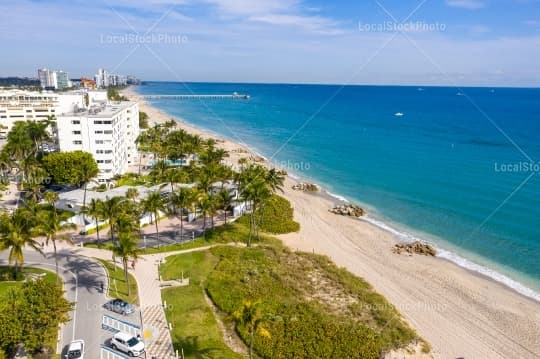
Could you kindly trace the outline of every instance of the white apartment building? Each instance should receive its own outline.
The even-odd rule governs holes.
[[[16,121],[41,120],[45,120],[49,116],[58,116],[62,114],[74,112],[84,107],[84,96],[82,92],[53,93],[54,92],[37,92],[9,89],[11,90],[0,90],[0,138],[5,138]]]
[[[98,69],[98,72],[95,77],[96,86],[99,88],[105,88],[109,86],[109,73],[104,69],[100,69],[102,68]]]
[[[66,114],[57,117],[59,145],[61,151],[68,151],[81,150],[91,153],[98,163],[99,171],[97,180],[101,183],[109,182],[116,175],[126,173],[130,164],[135,162],[138,155],[135,141],[140,133],[138,123],[139,113],[138,102],[110,102],[91,106],[87,109]]]

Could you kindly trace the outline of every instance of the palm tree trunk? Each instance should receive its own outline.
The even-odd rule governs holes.
[[[53,247],[54,251],[55,264],[56,274],[56,282],[58,285],[59,279],[58,260],[57,253],[56,243],[55,238],[52,238]]]
[[[83,204],[83,208],[87,207],[86,206],[86,202],[87,190],[87,184],[85,181],[84,187]],[[83,217],[84,219],[84,215],[83,213]]]
[[[158,213],[157,211],[154,215],[156,231],[157,240],[159,243],[159,238],[158,221]]]
[[[250,221],[249,232],[247,246],[250,247],[251,245],[252,234],[253,226],[253,210],[250,215]]]
[[[128,263],[127,258],[123,258],[124,273],[126,285],[127,285],[127,295],[130,296],[130,288],[128,270]]]
[[[173,201],[173,197],[174,191],[173,182],[170,183],[171,187],[171,194],[170,198],[173,206],[173,212],[175,216],[176,214],[176,204],[174,200]]]
[[[180,214],[181,229],[180,234],[181,234],[180,239],[181,241],[183,238],[183,207],[181,207]]]
[[[99,222],[97,218],[98,217],[94,217],[96,225],[97,242],[98,248],[101,248],[101,244],[99,232],[100,228],[99,230]]]
[[[114,227],[110,220],[109,221],[110,227],[111,241],[114,245],[115,244],[114,233]]]

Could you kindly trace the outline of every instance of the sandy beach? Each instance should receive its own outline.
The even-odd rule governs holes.
[[[291,249],[326,254],[338,265],[365,279],[401,312],[410,325],[432,346],[434,356],[438,358],[540,358],[540,303],[526,297],[499,283],[458,266],[446,260],[434,257],[399,255],[391,251],[397,240],[395,236],[365,221],[334,215],[328,211],[334,204],[332,200],[321,195],[291,190],[295,180],[287,177],[284,196],[290,200],[295,210],[295,219],[301,223],[301,232],[279,236]],[[171,117],[147,104],[129,87],[122,92],[131,99],[139,101],[140,109],[148,114],[150,124],[167,122]],[[219,146],[230,152],[229,163],[234,164],[238,159],[256,155],[250,153],[248,147],[218,137]],[[176,118],[181,128],[206,138],[217,137]]]

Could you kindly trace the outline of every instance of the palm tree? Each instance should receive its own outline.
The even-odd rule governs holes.
[[[273,168],[266,172],[265,181],[275,193],[278,190],[283,193],[283,188],[285,177],[284,172]]]
[[[159,243],[158,217],[160,212],[165,212],[167,207],[165,202],[162,197],[160,191],[156,191],[148,194],[147,198],[142,202],[143,210],[152,214],[155,223],[157,240]]]
[[[82,183],[84,183],[83,208],[86,204],[87,190],[87,186],[89,182],[91,182],[98,183],[93,179],[98,175],[99,171],[97,167],[82,166],[80,169],[81,173],[81,177],[80,178]]]
[[[39,244],[32,236],[32,220],[25,211],[21,209],[17,209],[12,215],[5,214],[0,216],[0,250],[10,249],[8,260],[9,260],[9,264],[14,264],[14,274],[16,279],[18,270],[24,265],[24,257],[23,250],[27,245],[43,255]]]
[[[98,248],[101,248],[99,221],[104,219],[105,215],[105,211],[104,202],[99,199],[92,198],[88,206],[83,208],[82,212],[92,217],[95,223],[96,228],[97,242]]]
[[[174,192],[174,184],[183,183],[187,182],[188,178],[187,173],[181,169],[179,168],[170,168],[165,171],[163,179],[164,179],[170,184],[171,192],[171,196]],[[173,206],[173,213],[176,213],[176,206],[174,202],[175,201],[172,202]],[[161,188],[165,187],[168,184],[162,184]]]
[[[219,203],[221,208],[224,212],[224,223],[227,224],[227,212],[230,206],[231,206],[234,199],[233,197],[227,189],[222,189],[218,194]]]
[[[41,198],[42,193],[41,195],[42,186],[40,183],[33,181],[27,181],[23,183],[23,189],[26,193],[26,198],[31,199],[37,202],[39,202]]]
[[[160,160],[155,163],[150,172],[150,178],[151,176],[153,182],[156,184],[166,181],[166,175],[165,175],[169,167],[167,164],[167,162],[163,160]]]
[[[181,188],[173,194],[172,199],[172,203],[176,206],[180,207],[180,224],[181,238],[183,238],[183,209],[190,206],[193,202],[194,198],[194,194],[193,190],[186,188]]]
[[[53,245],[57,280],[59,279],[58,274],[58,264],[56,243],[58,240],[63,241],[71,242],[70,238],[64,234],[59,234],[59,233],[67,230],[76,228],[76,224],[61,221],[57,214],[55,209],[52,210],[39,211],[37,218],[37,225],[34,230],[36,234],[45,236],[47,245],[51,241]]]
[[[114,241],[114,232],[117,221],[119,216],[121,212],[121,205],[124,198],[117,196],[111,198],[107,197],[105,201],[102,202],[102,218],[108,220],[110,228],[110,238],[113,243]]]
[[[135,203],[136,205],[136,199],[138,198],[139,194],[138,190],[136,188],[132,187],[128,189],[125,194],[126,198],[132,201],[134,205]]]
[[[212,209],[214,205],[212,202],[212,200],[208,194],[201,192],[198,197],[197,201],[197,205],[203,217],[203,233],[205,233],[206,229],[206,218],[213,213]]]
[[[39,147],[40,143],[46,141],[50,140],[50,136],[47,130],[49,126],[52,122],[48,120],[42,121],[27,121],[27,127],[28,135],[33,143],[35,148],[34,150],[37,154],[39,151]]]
[[[44,194],[44,198],[47,203],[56,211],[56,202],[58,201],[59,197],[58,193],[53,191],[49,191]]]
[[[113,248],[113,253],[115,257],[121,258],[123,266],[125,280],[127,287],[127,295],[130,296],[131,294],[128,271],[128,265],[130,260],[136,260],[140,252],[139,248],[137,246],[138,239],[136,235],[133,231],[120,231],[118,237],[119,235],[118,245]]]
[[[2,150],[1,152],[0,150],[0,170],[2,174],[2,177],[5,178],[7,174],[11,171],[12,168],[14,163],[10,155],[7,151]]]
[[[262,206],[264,202],[270,198],[271,192],[266,183],[260,178],[256,178],[250,182],[245,185],[242,191],[242,197],[247,201],[251,203],[250,220],[250,224],[248,240],[247,247],[251,246],[251,242],[252,236],[255,232],[258,238],[258,233],[256,227],[256,218],[257,210]]]
[[[263,326],[264,320],[264,316],[262,315],[260,301],[253,302],[249,301],[245,301],[242,305],[237,311],[232,314],[237,323],[244,327],[248,331],[249,335],[249,358],[252,359],[253,357],[253,350],[254,334],[257,333],[262,336],[267,338],[271,337],[269,331]]]

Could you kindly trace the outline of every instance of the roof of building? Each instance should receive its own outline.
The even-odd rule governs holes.
[[[114,116],[127,108],[131,107],[138,103],[131,101],[124,101],[122,102],[115,102],[103,103],[99,105],[94,105],[87,109],[82,109],[81,111],[68,113],[63,114],[63,116],[82,116],[92,118],[108,118]]]
[[[139,186],[123,186],[110,189],[104,192],[100,192],[88,190],[87,192],[86,203],[88,203],[93,199],[105,200],[109,198],[120,196],[124,196],[129,188],[136,188],[139,194],[138,198],[146,198],[149,193],[157,191],[164,192],[170,192],[170,186],[156,185],[151,187]],[[84,196],[84,188],[59,193],[59,204],[64,205],[68,204],[77,205],[82,205]],[[177,184],[176,188],[182,187],[191,188],[196,184]]]

